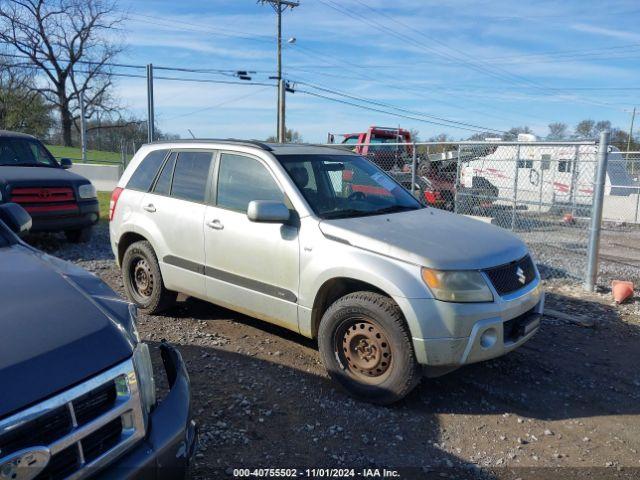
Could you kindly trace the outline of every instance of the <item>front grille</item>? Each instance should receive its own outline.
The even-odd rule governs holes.
[[[144,436],[144,421],[137,381],[131,360],[80,385],[15,415],[0,421],[0,466],[4,458],[20,450],[44,446],[50,450],[51,457],[47,466],[36,478],[40,480],[55,480],[83,476],[90,467],[93,471],[118,457]]]
[[[491,281],[495,289],[499,295],[505,295],[511,293],[520,289],[532,282],[536,276],[535,268],[530,256],[528,255],[521,259],[504,265],[485,270],[485,272]]]
[[[56,212],[60,213],[73,214],[78,212],[78,207],[72,187],[14,187],[10,193],[10,201],[21,205],[28,213]]]

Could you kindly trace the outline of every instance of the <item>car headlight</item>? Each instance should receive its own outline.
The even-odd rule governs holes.
[[[133,361],[138,381],[140,393],[144,409],[148,415],[156,403],[155,381],[153,374],[153,369],[149,349],[147,343],[138,343],[134,351],[133,357]]]
[[[436,299],[449,302],[489,302],[493,301],[493,295],[481,273],[477,271],[443,271],[426,268],[422,268],[422,277]]]
[[[80,198],[85,199],[95,198],[97,197],[97,193],[95,187],[90,183],[88,184],[84,184],[79,186],[78,189],[78,193]]]

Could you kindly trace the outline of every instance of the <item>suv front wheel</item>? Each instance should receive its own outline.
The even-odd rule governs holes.
[[[416,386],[421,377],[420,368],[415,358],[411,337],[400,309],[390,298],[376,293],[363,291],[349,294],[339,299],[328,308],[321,321],[318,334],[319,350],[330,377],[357,398],[377,404],[390,404],[403,398]]]
[[[138,241],[129,246],[124,255],[122,263],[122,271],[125,290],[130,300],[134,302],[143,313],[150,314],[156,314],[172,306],[176,299],[178,293],[167,290],[164,285],[160,269],[156,255],[149,241]]]

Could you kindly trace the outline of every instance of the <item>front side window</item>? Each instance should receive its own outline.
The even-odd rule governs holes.
[[[217,193],[217,206],[241,212],[246,212],[249,202],[256,200],[269,200],[285,202],[284,195],[267,169],[258,160],[241,155],[229,154],[222,154],[220,160]]]
[[[561,172],[566,173],[571,172],[572,161],[570,160],[559,160],[558,165],[558,172]]]
[[[34,139],[5,137],[0,139],[0,165],[7,166],[44,166],[57,167],[58,165],[54,158],[40,142]]]
[[[213,155],[211,152],[179,152],[173,174],[173,179],[170,196],[189,201],[203,203],[205,200],[209,172]]]
[[[316,214],[325,219],[363,216],[419,209],[423,207],[407,190],[372,163],[362,157],[353,155],[311,155],[279,155],[278,159]]]
[[[158,171],[160,168],[168,150],[156,150],[149,153],[140,163],[132,175],[128,183],[126,188],[146,192],[148,192]]]

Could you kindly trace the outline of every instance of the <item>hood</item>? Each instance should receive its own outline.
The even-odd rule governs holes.
[[[70,184],[88,183],[88,179],[64,169],[55,167],[40,167],[18,166],[0,166],[0,184],[20,185],[22,184],[32,186],[67,186]]]
[[[432,208],[423,209],[387,215],[381,215],[321,221],[320,228],[324,235],[360,248],[414,264],[442,270],[469,270],[484,269],[511,262],[526,255],[527,249],[523,242],[504,229],[474,219]]]
[[[0,383],[2,390],[0,397],[0,418],[8,415],[71,387],[131,357],[135,340],[132,335],[127,303],[117,299],[113,291],[97,278],[81,269],[18,244],[0,249],[0,306],[0,335],[1,339],[0,358]]]

